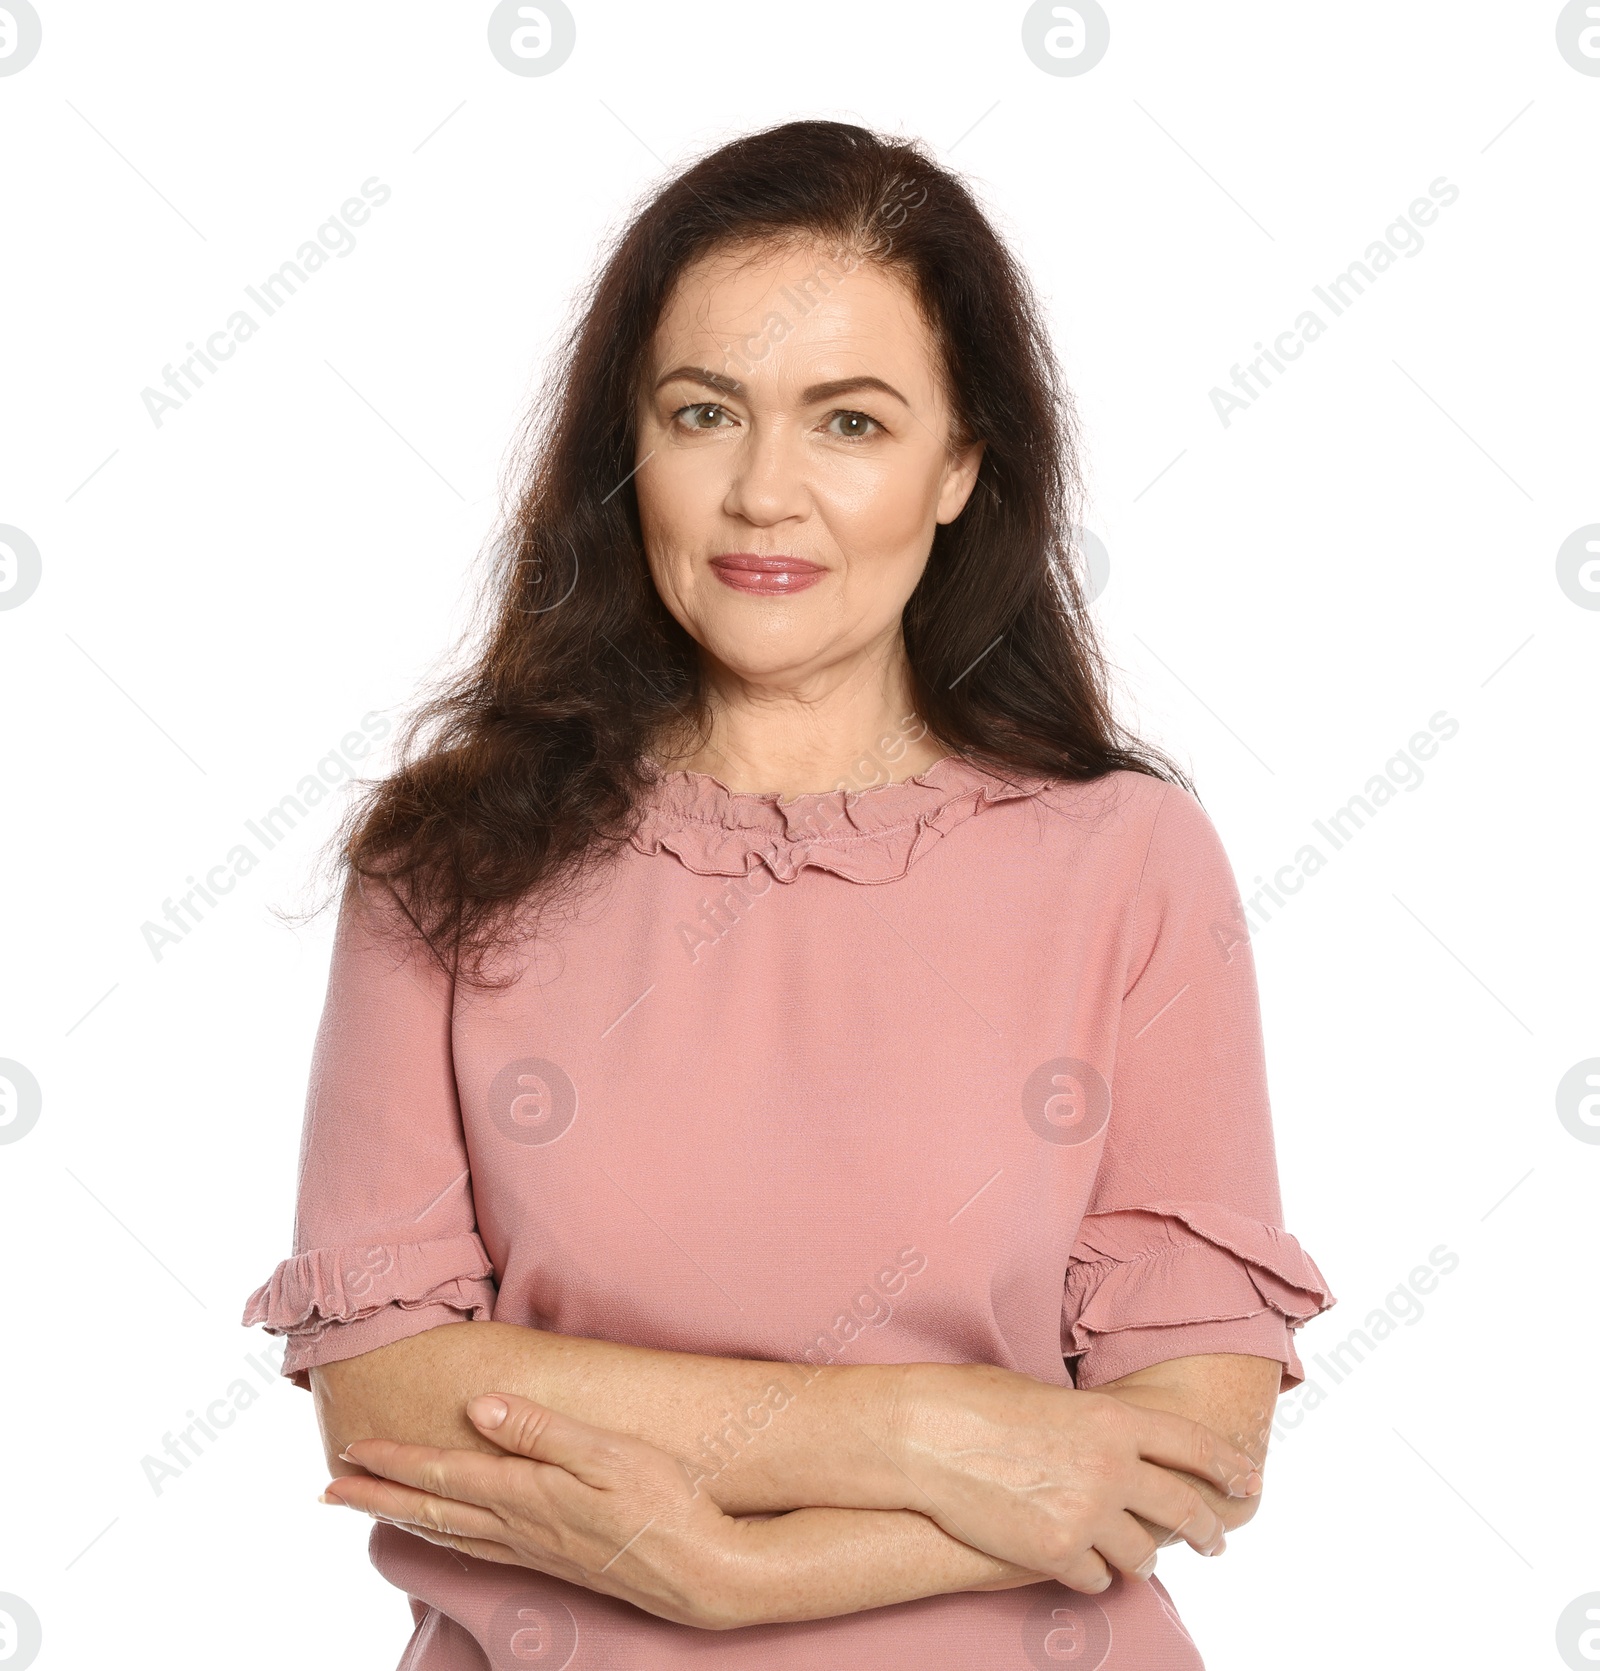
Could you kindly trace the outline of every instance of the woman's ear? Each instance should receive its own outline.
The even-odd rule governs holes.
[[[935,520],[941,524],[953,522],[964,508],[975,486],[986,442],[980,440],[968,443],[965,447],[951,450],[941,483]]]

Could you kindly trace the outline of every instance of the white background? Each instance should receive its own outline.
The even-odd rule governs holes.
[[[922,138],[975,186],[1038,284],[1085,427],[1092,527],[1111,553],[1100,612],[1132,724],[1188,762],[1247,896],[1442,709],[1460,732],[1256,937],[1287,1220],[1341,1300],[1299,1340],[1324,1400],[1275,1440],[1264,1510],[1217,1562],[1164,1553],[1160,1569],[1212,1667],[1557,1667],[1556,1617],[1599,1583],[1593,1265],[1600,1151],[1557,1120],[1557,1081],[1600,1048],[1595,972],[1595,690],[1600,618],[1556,585],[1560,543],[1599,516],[1594,184],[1600,81],[1562,60],[1553,4],[1111,4],[1111,50],[1083,76],[1046,75],[1021,49],[1021,4],[576,4],[577,50],[549,77],[511,75],[486,48],[487,4],[152,6],[41,1],[43,50],[0,88],[4,220],[0,518],[38,543],[42,583],[0,622],[4,891],[0,1048],[43,1086],[38,1126],[0,1151],[6,1475],[0,1581],[44,1620],[43,1665],[392,1666],[411,1627],[404,1601],[366,1565],[365,1523],[315,1504],[324,1479],[309,1397],[278,1382],[158,1496],[140,1460],[244,1375],[243,1299],[288,1251],[300,1114],[332,919],[285,928],[338,811],[331,799],[159,962],[140,931],[373,710],[397,719],[465,622],[512,434],[571,298],[604,239],[667,171],[735,133],[794,116],[835,116]],[[375,174],[393,198],[185,407],[155,427],[139,396]],[[1443,175],[1460,197],[1266,394],[1224,428],[1208,396]],[[1460,1258],[1424,1306],[1339,1383],[1314,1366],[1442,1244]]]

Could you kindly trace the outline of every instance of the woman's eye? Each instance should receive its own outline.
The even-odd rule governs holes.
[[[674,414],[674,420],[681,423],[688,429],[702,429],[720,427],[718,423],[703,424],[695,420],[698,416],[710,414],[719,419],[726,416],[724,409],[719,405],[712,403],[699,403],[678,409]]]
[[[831,415],[827,422],[831,426],[838,424],[844,427],[835,429],[834,433],[848,440],[864,439],[882,427],[877,420],[864,413],[852,411],[839,411]]]

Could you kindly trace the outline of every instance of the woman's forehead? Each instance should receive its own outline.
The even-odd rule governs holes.
[[[653,339],[653,380],[681,362],[735,374],[742,382],[771,381],[774,373],[808,380],[894,365],[903,376],[932,377],[933,341],[905,279],[880,263],[856,260],[816,246],[785,246],[716,253],[687,268],[674,287]]]

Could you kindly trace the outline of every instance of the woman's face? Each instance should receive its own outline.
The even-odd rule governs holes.
[[[951,415],[941,382],[936,343],[901,279],[869,261],[844,269],[819,250],[764,246],[712,255],[683,273],[657,330],[639,403],[635,484],[650,571],[668,610],[713,659],[738,678],[794,689],[899,641],[901,613],[927,562],[936,525],[958,516],[975,484],[982,443],[951,451]]]

